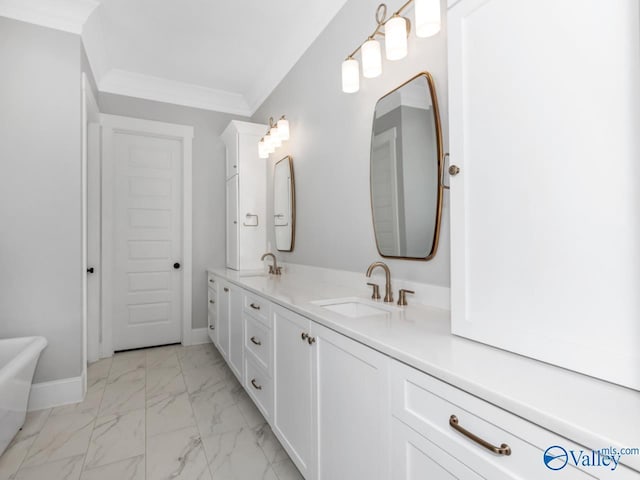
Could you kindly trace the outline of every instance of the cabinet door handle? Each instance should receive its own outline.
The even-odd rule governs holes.
[[[210,284],[211,283],[215,283],[213,279],[209,279]]]
[[[209,328],[209,329],[214,330],[215,328],[215,326],[214,325],[210,325]]]
[[[255,335],[254,337],[253,335],[250,339],[252,343],[253,343],[258,346],[262,345],[261,344],[261,341],[256,339]]]
[[[215,304],[215,301],[213,300],[209,300],[210,305],[211,304]]]
[[[256,303],[251,303],[250,306],[251,308],[256,310],[260,310],[260,306],[255,304]]]
[[[478,444],[497,455],[503,455],[507,456],[511,455],[511,449],[508,445],[504,443],[499,447],[495,446],[481,438],[470,432],[461,426],[460,427],[458,419],[455,415],[451,415],[449,421],[449,425],[457,431]]]
[[[251,382],[252,386],[257,390],[262,390],[263,387],[258,384],[257,384],[255,379],[252,379]]]
[[[313,345],[316,341],[316,338],[311,336],[308,336],[307,340],[309,344],[309,345]]]
[[[301,335],[301,337],[302,341],[306,341],[309,337],[309,335],[305,332],[304,331]]]
[[[225,287],[223,288],[224,292],[229,292],[229,288],[227,287]]]

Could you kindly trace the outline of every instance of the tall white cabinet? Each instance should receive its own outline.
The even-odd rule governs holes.
[[[593,0],[586,3],[582,0],[462,0],[450,3],[448,15],[450,162],[460,167],[460,173],[451,178],[452,326],[453,333],[640,390],[640,350],[636,347],[640,334],[640,247],[640,178],[638,164],[640,152],[640,3],[636,0]]]
[[[258,157],[258,142],[268,129],[265,125],[234,120],[230,122],[221,137],[226,147],[226,267],[236,270],[258,269],[262,267],[261,256],[266,250],[266,204],[267,162]]]

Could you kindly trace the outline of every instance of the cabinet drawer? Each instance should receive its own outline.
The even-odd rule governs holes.
[[[261,297],[249,294],[245,294],[243,302],[243,308],[245,312],[250,314],[255,318],[263,322],[267,327],[271,327],[269,320],[269,302]]]
[[[567,449],[584,450],[571,442],[531,423],[414,369],[392,361],[392,414],[420,434],[482,477],[494,479],[533,478],[546,478],[550,472],[543,461],[543,453],[548,447],[559,445]],[[500,455],[492,452],[454,428],[450,423],[451,416],[456,416],[458,426],[496,447],[507,444],[511,451],[510,455]],[[554,478],[576,480],[595,478],[570,464],[554,473]],[[592,474],[601,473],[594,470]]]
[[[272,375],[271,365],[272,337],[271,330],[267,328],[264,324],[255,319],[249,315],[244,315],[245,327],[245,347],[247,351],[251,352],[259,366]]]
[[[261,368],[249,357],[246,357],[246,364],[245,388],[263,415],[267,420],[271,420],[273,408],[273,381],[271,377],[265,370]]]

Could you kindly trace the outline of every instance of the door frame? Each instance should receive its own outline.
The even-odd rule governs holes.
[[[113,295],[112,288],[114,248],[113,241],[113,208],[114,198],[113,137],[115,133],[132,133],[177,140],[181,142],[182,148],[182,257],[182,345],[191,345],[192,281],[192,143],[195,129],[191,126],[161,122],[108,114],[101,114],[102,135],[102,279],[102,339],[101,354],[103,358],[113,356],[113,332],[111,320]]]

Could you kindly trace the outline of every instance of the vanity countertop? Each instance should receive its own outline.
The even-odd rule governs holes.
[[[349,318],[327,310],[311,302],[321,300],[361,296],[363,291],[314,279],[306,275],[286,274],[279,276],[253,275],[226,269],[209,269],[212,273],[283,306],[402,362],[576,442],[592,448],[617,447],[640,447],[640,392],[629,389],[450,334],[450,311],[416,304],[411,304],[388,314],[356,318]],[[620,462],[640,472],[640,455],[623,457]]]

